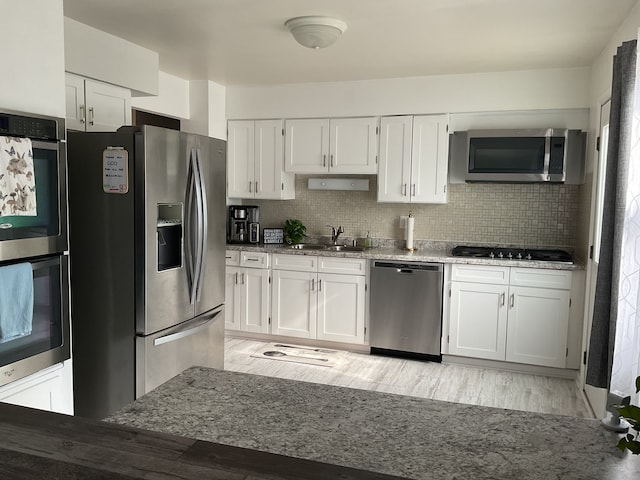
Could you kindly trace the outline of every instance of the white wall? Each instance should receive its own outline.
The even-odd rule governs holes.
[[[2,108],[61,117],[65,117],[64,51],[63,0],[0,0],[0,12],[3,12],[2,37],[9,42],[2,52],[3,69],[0,78],[0,104]]]
[[[159,74],[159,91],[157,96],[139,97],[133,97],[131,101],[132,107],[144,111],[186,120],[190,117],[189,92],[189,81],[160,71]]]
[[[64,43],[65,65],[66,71],[82,76],[121,86],[132,90],[132,95],[158,95],[159,54],[153,51],[132,43],[69,18],[64,18]]]
[[[184,131],[226,140],[226,116],[225,112],[226,98],[226,87],[211,81],[202,80],[190,81],[190,118],[181,122],[181,129]]]
[[[590,68],[575,68],[532,71],[503,72],[344,82],[245,87],[227,87],[227,119],[257,118],[280,118],[409,114],[416,113],[443,113],[518,110],[585,108],[589,106],[589,90]]]

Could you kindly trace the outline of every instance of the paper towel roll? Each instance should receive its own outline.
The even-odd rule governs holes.
[[[409,215],[408,220],[407,218],[406,239],[406,249],[409,250],[413,250],[414,225],[415,219],[413,216]]]

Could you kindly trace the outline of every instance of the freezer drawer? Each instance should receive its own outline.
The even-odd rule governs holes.
[[[148,336],[136,336],[136,399],[188,368],[195,366],[200,366],[220,369],[224,368],[224,306],[220,306],[191,320]]]

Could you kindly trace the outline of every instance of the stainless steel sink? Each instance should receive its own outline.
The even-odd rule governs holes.
[[[331,246],[327,246],[326,249],[327,251],[344,252],[360,252],[364,251],[364,248],[359,246],[351,246],[337,245],[333,245]]]
[[[294,244],[287,247],[289,248],[299,250],[323,250],[326,248],[324,245],[312,244]]]

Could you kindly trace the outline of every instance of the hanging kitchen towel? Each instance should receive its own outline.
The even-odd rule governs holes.
[[[37,216],[35,175],[31,140],[27,138],[0,136],[0,217],[7,216]]]
[[[21,263],[0,267],[0,344],[30,334],[32,329],[34,295],[33,294],[33,278],[32,267],[30,263]]]

